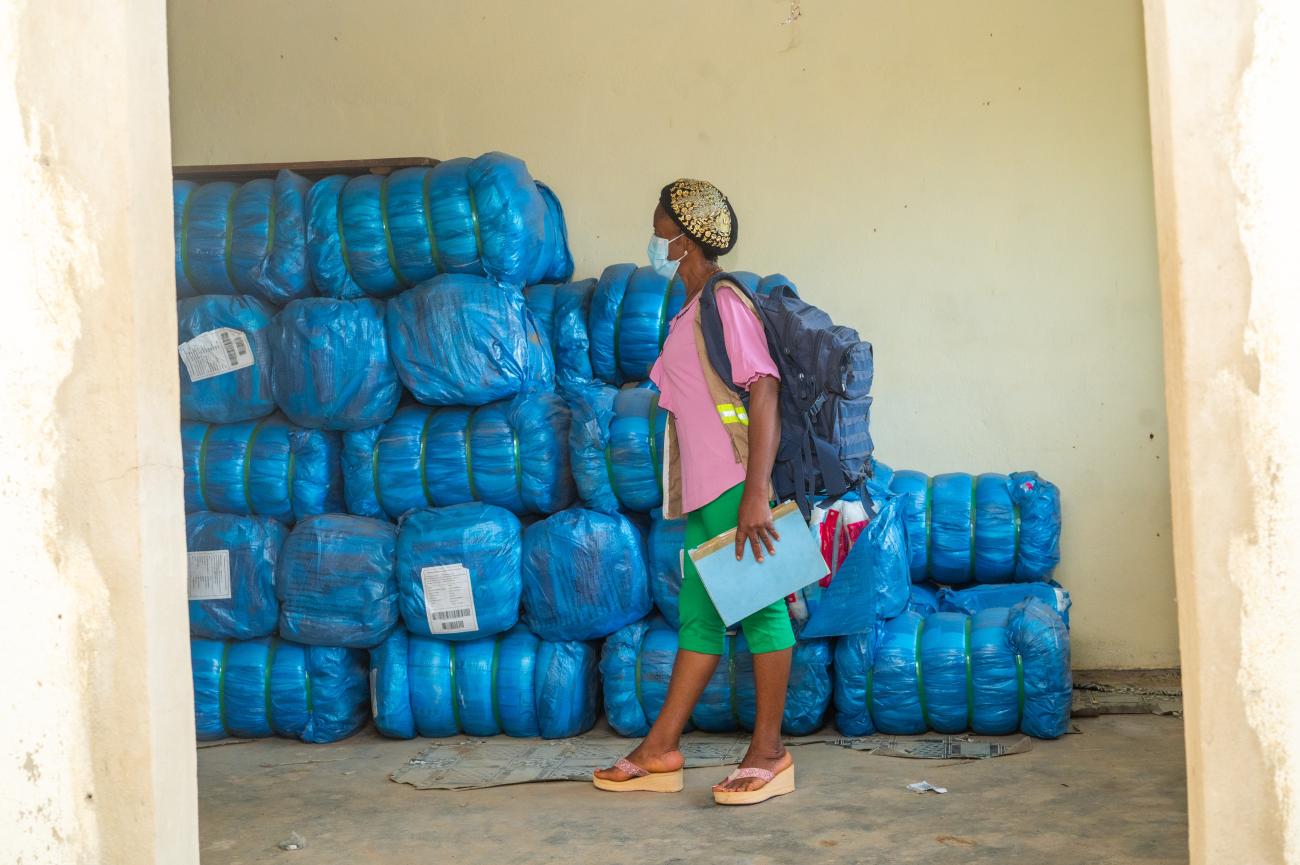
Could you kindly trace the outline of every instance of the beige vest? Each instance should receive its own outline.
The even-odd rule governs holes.
[[[737,464],[747,465],[749,452],[748,441],[748,417],[743,404],[738,400],[732,387],[715,372],[709,360],[700,322],[700,307],[697,303],[691,322],[698,354],[707,386],[724,427],[729,436]],[[675,420],[670,412],[666,420],[663,466],[663,517],[674,519],[684,516],[681,509],[682,483]],[[752,311],[753,306],[742,292],[735,292]],[[774,498],[769,482],[769,499]],[[735,284],[721,281],[716,285]]]

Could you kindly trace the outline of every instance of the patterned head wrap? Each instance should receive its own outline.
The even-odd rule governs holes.
[[[717,256],[730,252],[738,240],[738,222],[734,211],[725,195],[713,184],[701,180],[679,179],[665,186],[661,191],[660,204],[676,224],[708,253]]]

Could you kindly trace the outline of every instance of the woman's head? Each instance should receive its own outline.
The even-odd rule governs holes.
[[[710,262],[731,251],[738,239],[738,219],[725,195],[714,185],[705,181],[689,179],[679,179],[663,187],[654,215],[654,230],[656,236],[670,241],[668,255],[669,260],[680,260],[698,249],[701,256]]]

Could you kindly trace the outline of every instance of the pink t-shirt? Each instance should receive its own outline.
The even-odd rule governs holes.
[[[727,431],[709,392],[695,340],[692,324],[699,301],[697,294],[673,319],[661,353],[650,373],[650,378],[661,391],[660,406],[672,413],[676,425],[682,480],[682,513],[690,512],[708,504],[724,492],[745,480],[746,466],[737,460]],[[736,293],[723,283],[715,294],[735,386],[746,390],[759,378],[765,375],[780,378],[768,348],[763,325]]]

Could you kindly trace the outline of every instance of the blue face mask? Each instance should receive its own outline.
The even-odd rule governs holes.
[[[656,273],[666,279],[671,280],[677,272],[680,262],[684,258],[685,254],[679,259],[668,259],[669,244],[685,234],[680,234],[670,239],[665,239],[653,234],[646,249],[650,265]]]

